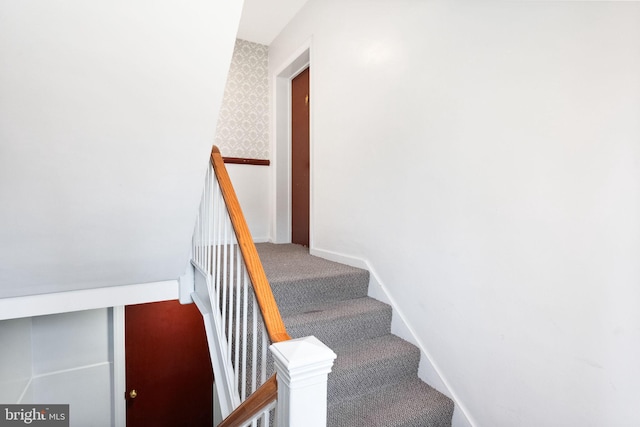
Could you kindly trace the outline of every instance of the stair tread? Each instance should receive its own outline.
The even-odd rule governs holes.
[[[355,426],[382,427],[439,427],[450,426],[453,409],[453,402],[447,397],[417,378],[386,387],[377,388],[367,393],[355,396],[328,405],[328,427],[346,427]]]
[[[267,277],[278,305],[279,309],[282,314],[304,311],[306,307],[314,304],[358,298],[367,296],[369,279],[369,271],[345,265],[310,255],[307,249],[298,245],[275,245],[262,243],[256,245]]]
[[[354,267],[317,257],[309,254],[308,248],[298,245],[289,244],[277,245],[262,243],[257,243],[256,247],[270,283],[276,283],[290,282],[303,279],[318,278],[346,275],[353,276],[353,275],[366,277],[368,281],[368,271],[360,268]]]

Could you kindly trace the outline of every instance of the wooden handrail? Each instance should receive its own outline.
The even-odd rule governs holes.
[[[218,148],[213,146],[210,159],[222,193],[246,267],[247,271],[253,287],[255,296],[261,311],[266,328],[272,343],[286,341],[291,339],[287,332],[265,273],[247,224],[241,209],[222,157]]]
[[[223,159],[225,164],[236,164],[249,165],[266,166],[270,166],[270,161],[267,159],[240,158],[236,157],[228,157],[224,156]]]
[[[256,414],[266,407],[277,398],[277,382],[276,377],[274,374],[253,393],[224,420],[217,427],[237,427],[241,426],[251,419]]]

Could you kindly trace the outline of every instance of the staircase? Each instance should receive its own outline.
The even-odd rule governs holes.
[[[326,344],[338,355],[328,381],[328,427],[431,427],[450,426],[454,405],[450,399],[421,381],[417,375],[420,354],[418,348],[390,333],[391,321],[391,307],[367,296],[369,275],[367,271],[311,256],[306,248],[296,245],[278,245],[263,243],[256,245],[288,332],[293,339],[313,335]]]

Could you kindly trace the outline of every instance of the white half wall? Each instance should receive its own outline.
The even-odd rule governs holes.
[[[0,320],[71,312],[118,306],[176,299],[179,297],[179,281],[174,281],[157,282],[93,289],[87,289],[38,295],[34,295],[9,298],[0,298]]]
[[[311,0],[270,46],[271,85],[276,72],[305,41],[313,37],[312,74],[313,248],[369,260],[451,388],[472,425],[498,427],[639,425],[640,337],[640,191],[640,2],[452,2]]]
[[[270,217],[270,193],[269,184],[271,175],[270,166],[247,165],[235,164],[225,164],[226,167],[254,241],[261,242],[270,241],[269,221]]]

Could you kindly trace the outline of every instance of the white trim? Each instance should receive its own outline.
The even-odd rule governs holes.
[[[224,351],[221,344],[223,340],[219,333],[219,316],[215,315],[212,310],[210,301],[203,300],[197,292],[194,292],[192,296],[194,302],[200,311],[203,319],[213,372],[218,372],[223,374],[214,378],[214,386],[216,390],[217,403],[220,410],[221,418],[224,419],[236,408],[240,405],[240,396],[233,392],[233,378],[227,375],[230,373],[222,366],[227,362]]]
[[[193,303],[193,299],[191,297],[191,293],[195,291],[195,282],[193,266],[190,261],[184,275],[178,279],[179,287],[179,300],[181,304],[188,304]],[[190,255],[190,259],[192,259],[194,255]]]
[[[307,66],[310,70],[309,77],[309,149],[309,162],[310,166],[309,177],[309,231],[309,245],[311,248],[314,244],[315,216],[315,199],[314,195],[315,181],[315,177],[314,130],[314,117],[315,93],[314,89],[315,73],[311,68],[312,60],[311,40],[309,40],[309,45],[308,50],[309,60]]]
[[[310,61],[304,57],[311,49],[312,37],[310,37],[304,42],[277,68],[275,73],[276,77],[286,77],[290,79],[304,70]]]
[[[293,80],[305,70],[310,67],[310,59],[306,61],[301,63],[301,64],[297,70],[293,72],[289,78],[289,80]],[[308,56],[308,55],[305,50],[303,54],[304,56]],[[292,66],[299,65],[297,64],[292,64]]]
[[[213,403],[212,401],[213,409],[213,425],[216,426],[220,424],[223,420],[222,417],[222,413],[220,405],[220,401],[218,396],[217,389],[215,382],[212,387],[213,389]],[[215,381],[215,377],[214,380]]]
[[[178,280],[167,281],[79,290],[47,294],[35,295],[0,299],[0,320],[36,316],[126,305],[178,299]]]
[[[466,408],[453,390],[421,340],[417,336],[414,330],[390,293],[368,260],[347,255],[327,250],[312,248],[309,254],[333,261],[368,270],[370,274],[368,296],[388,304],[392,307],[392,319],[391,332],[418,347],[421,353],[418,376],[432,387],[451,398],[455,403],[455,411],[454,416],[457,427],[473,426],[477,425]]]
[[[272,241],[278,243],[291,243],[291,101],[291,80],[303,70],[308,67],[312,67],[312,38],[309,38],[285,61],[279,66],[271,77],[273,90],[272,97],[272,162],[274,166],[272,170],[272,222],[271,227]],[[310,243],[313,238],[313,138],[313,108],[311,103],[310,112]],[[310,77],[310,98],[313,94],[313,70]],[[287,121],[282,122],[283,116]]]
[[[126,365],[125,342],[125,306],[116,306],[112,308],[113,348],[113,364],[112,379],[113,389],[112,414],[113,426],[122,427],[126,426],[126,402],[125,398],[126,388]]]

